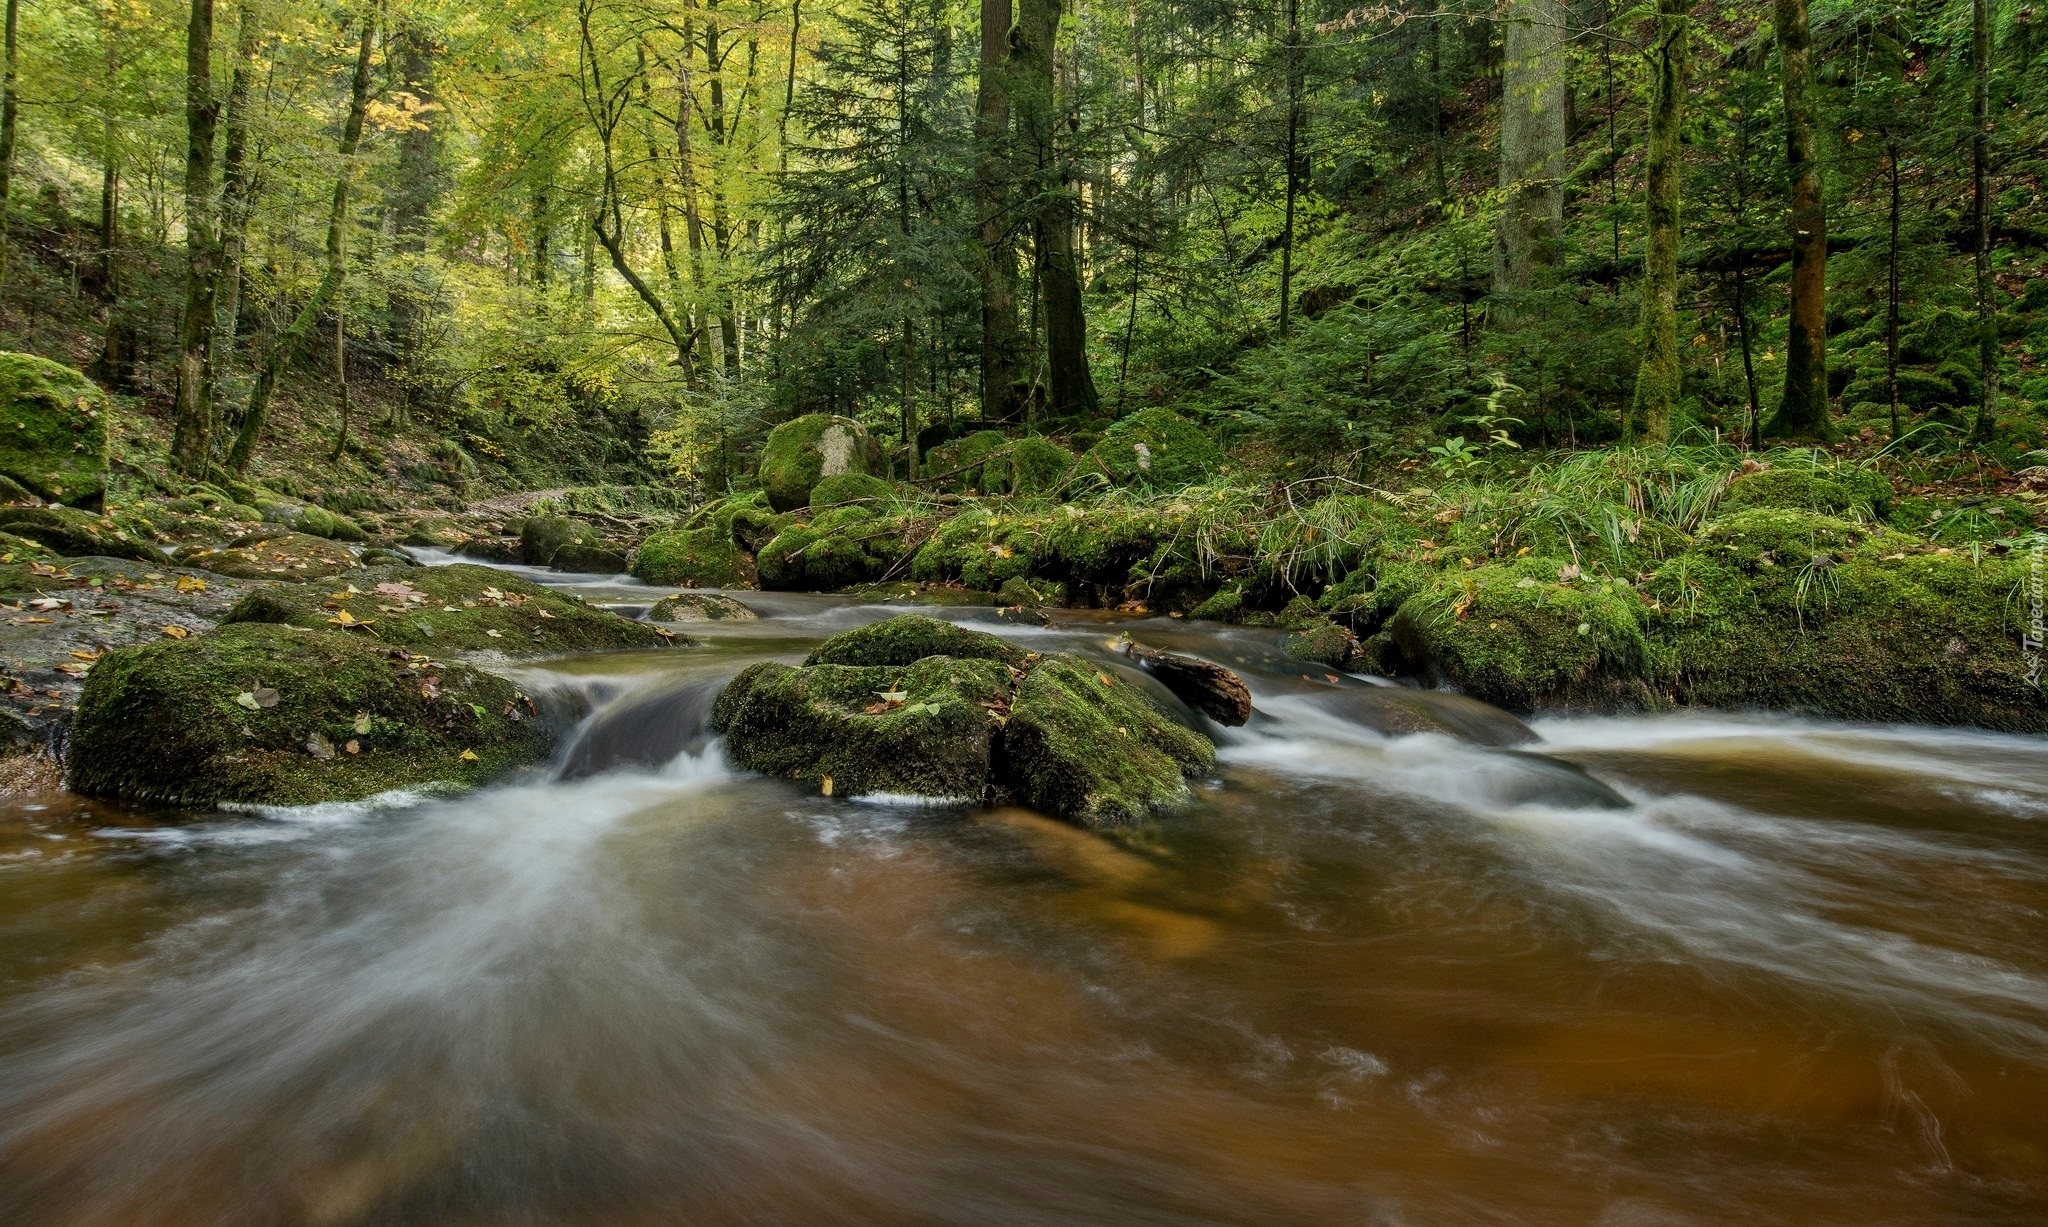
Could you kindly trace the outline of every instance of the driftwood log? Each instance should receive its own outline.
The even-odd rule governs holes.
[[[1227,668],[1192,656],[1159,650],[1128,642],[1122,650],[1128,657],[1138,662],[1161,681],[1170,691],[1194,708],[1225,726],[1244,726],[1252,712],[1250,691],[1239,676]]]

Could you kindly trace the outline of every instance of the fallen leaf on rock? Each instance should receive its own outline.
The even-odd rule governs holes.
[[[488,637],[497,638],[503,638],[502,632],[496,629],[488,629],[484,632]]]
[[[91,671],[93,665],[84,663],[72,662],[66,662],[55,665],[55,670],[76,677],[83,677]]]
[[[304,748],[308,754],[318,760],[324,761],[331,760],[335,754],[335,750],[331,742],[322,734],[316,732],[309,735],[304,744]]]
[[[352,726],[353,731],[359,735],[366,735],[371,731],[372,719],[369,713],[365,711],[359,711],[355,716]]]
[[[258,687],[252,693],[259,708],[268,709],[276,707],[281,699],[280,693],[276,689],[267,687]]]
[[[461,761],[470,762],[476,762],[480,761],[479,757],[472,749],[466,749],[458,756]]]
[[[176,582],[176,591],[180,593],[198,592],[207,590],[207,581],[187,575],[180,575]]]
[[[344,752],[350,755],[357,755],[360,751],[360,743],[356,740],[350,738],[343,747]]]
[[[234,701],[239,705],[251,711],[256,711],[261,709],[253,692],[245,691],[237,694]]]
[[[821,794],[828,797],[833,795],[834,786],[834,782],[832,777],[828,775],[822,778],[821,783]]]

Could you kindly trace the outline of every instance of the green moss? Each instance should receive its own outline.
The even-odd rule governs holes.
[[[1003,606],[1034,608],[1059,606],[1064,603],[1065,597],[1064,585],[1045,581],[1034,581],[1020,577],[1005,581],[996,595],[996,603]]]
[[[1334,667],[1344,667],[1357,651],[1358,641],[1349,630],[1327,619],[1319,619],[1315,625],[1289,633],[1283,641],[1283,648],[1288,656],[1300,661]]]
[[[626,554],[606,544],[592,544],[572,543],[557,549],[551,564],[554,570],[562,572],[601,575],[617,575],[627,572],[629,563]]]
[[[527,518],[520,532],[522,560],[531,566],[552,566],[559,551],[568,545],[603,546],[603,539],[591,525],[564,517],[543,515]]]
[[[1013,447],[1000,482],[985,477],[984,484],[990,491],[1022,495],[1044,494],[1055,490],[1065,479],[1074,466],[1076,458],[1070,451],[1041,436],[1028,436],[1017,441]]]
[[[659,646],[670,641],[650,625],[598,609],[551,589],[484,567],[460,564],[442,567],[360,569],[319,584],[280,585],[253,591],[228,612],[224,622],[282,623],[325,630],[334,630],[343,611],[360,627],[349,632],[366,640],[437,652],[488,650],[514,654],[601,650]]]
[[[1042,661],[1019,683],[1003,738],[1004,780],[1023,803],[1051,814],[1097,826],[1132,823],[1188,797],[1186,779],[1212,769],[1215,751],[1207,739],[1175,723],[1140,687],[1073,656],[1052,656]]]
[[[858,587],[847,590],[864,604],[919,605],[939,607],[986,608],[996,603],[991,594],[958,586],[899,581]]]
[[[1225,586],[1197,605],[1188,615],[1192,619],[1228,622],[1238,622],[1246,611],[1242,583],[1232,583]]]
[[[809,504],[813,511],[821,511],[844,505],[886,503],[894,497],[895,487],[880,478],[858,473],[844,473],[820,479],[811,491]]]
[[[65,507],[9,507],[0,507],[0,528],[13,535],[38,542],[59,554],[69,557],[102,556],[157,562],[165,561],[162,552],[126,529],[117,520]]]
[[[783,591],[832,591],[880,579],[900,562],[905,548],[898,521],[875,516],[862,507],[842,507],[817,514],[808,522],[792,520],[758,554],[757,565],[762,588]]]
[[[845,474],[869,474],[875,469],[874,444],[863,427],[852,419],[824,414],[810,414],[776,427],[768,436],[762,448],[759,475],[769,505],[777,512],[789,512],[808,505],[811,491],[821,478]]]
[[[1207,434],[1186,419],[1166,408],[1149,408],[1115,422],[1087,455],[1087,461],[1117,484],[1171,490],[1208,480],[1222,464],[1221,452]]]
[[[293,804],[361,798],[392,789],[444,781],[472,784],[547,755],[553,739],[509,681],[459,665],[428,663],[350,636],[269,625],[235,625],[184,641],[171,640],[110,652],[89,675],[80,701],[68,757],[71,788],[86,795],[190,806],[235,802]]]
[[[642,581],[663,586],[732,588],[752,587],[752,563],[733,541],[728,530],[715,524],[657,534],[643,542],[631,560],[631,573]]]
[[[726,753],[737,766],[771,775],[799,779],[821,789],[829,778],[833,795],[849,797],[884,792],[980,800],[991,791],[992,748],[1010,689],[1009,670],[1000,662],[931,656],[904,666],[855,666],[828,664],[799,669],[768,662],[743,671],[721,694],[714,709],[713,728],[726,738]]]
[[[1012,666],[1021,664],[1029,654],[1024,650],[994,635],[965,628],[936,618],[906,614],[846,631],[828,639],[807,657],[806,665],[905,666],[930,655],[995,661]]]
[[[1602,704],[1635,698],[1650,659],[1640,620],[1644,601],[1625,580],[1563,579],[1573,571],[1558,559],[1534,557],[1444,573],[1400,606],[1389,627],[1407,660],[1428,665],[1468,694],[1514,711],[1528,711],[1541,704]]]
[[[1828,515],[1882,516],[1892,496],[1889,482],[1873,471],[1845,467],[1831,470],[1820,470],[1782,465],[1736,477],[1722,496],[1721,505],[1725,512],[1761,507],[1810,511]]]
[[[44,499],[87,508],[99,507],[104,495],[107,457],[106,420],[108,411],[105,393],[78,371],[33,355],[0,352],[0,472]]]
[[[757,618],[755,612],[736,600],[719,594],[690,592],[678,594],[663,598],[653,606],[648,615],[649,621],[662,622],[752,621]]]

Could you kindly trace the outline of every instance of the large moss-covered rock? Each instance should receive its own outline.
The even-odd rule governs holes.
[[[1093,824],[1127,823],[1187,797],[1187,778],[1213,766],[1213,747],[1205,737],[1177,723],[1158,702],[1131,679],[1073,656],[1039,657],[993,636],[918,615],[906,615],[837,635],[816,649],[802,669],[767,662],[743,672],[720,697],[713,719],[735,764],[810,782],[844,796],[880,791],[981,799],[1007,794],[1060,817]]]
[[[813,511],[821,511],[840,506],[860,505],[872,508],[890,501],[895,495],[895,487],[883,479],[860,473],[846,473],[823,478],[812,488],[809,505]]]
[[[307,535],[334,540],[362,543],[368,539],[362,527],[349,518],[315,505],[287,499],[269,498],[257,504],[263,521],[284,526]]]
[[[37,542],[59,554],[70,557],[102,556],[160,563],[166,559],[162,552],[126,529],[114,519],[66,507],[0,506],[0,531]]]
[[[808,505],[811,493],[821,478],[847,474],[872,474],[878,465],[875,445],[864,427],[852,419],[828,414],[809,414],[774,428],[763,445],[759,473],[761,484],[771,507],[777,512],[789,512]]]
[[[1533,556],[1512,562],[1444,572],[1400,606],[1389,627],[1407,659],[1477,698],[1514,711],[1527,711],[1539,705],[1599,705],[1636,696],[1652,661],[1641,623],[1644,602],[1626,582],[1582,575],[1575,564]]]
[[[555,566],[557,554],[567,546],[601,547],[605,544],[599,533],[588,524],[564,516],[532,516],[523,523],[520,535],[522,560],[531,566]]]
[[[1087,454],[1087,460],[1113,481],[1122,485],[1171,490],[1204,481],[1215,473],[1223,459],[1219,448],[1205,432],[1168,408],[1148,408],[1117,421]]]
[[[188,565],[236,578],[302,581],[331,578],[359,565],[356,554],[345,545],[300,533],[271,529],[272,535],[246,539],[226,549],[203,548],[178,551],[178,560]]]
[[[686,623],[757,620],[757,613],[738,601],[719,593],[703,592],[686,592],[669,596],[656,603],[648,613],[648,621],[662,623]]]
[[[1021,802],[1051,814],[1097,826],[1131,823],[1184,800],[1188,794],[1187,779],[1212,769],[1215,749],[1205,737],[1174,722],[1150,695],[1130,681],[1079,658],[1061,655],[1046,658],[1025,674],[1012,703],[1003,739],[1003,779]]]
[[[806,660],[806,665],[905,666],[930,656],[989,660],[1013,666],[1022,664],[1030,653],[999,637],[924,615],[905,614],[840,633],[819,646]]]
[[[282,624],[328,630],[343,629],[366,639],[432,652],[495,651],[511,654],[606,650],[659,646],[676,641],[653,626],[591,606],[557,591],[487,567],[459,564],[440,567],[379,567],[353,570],[321,583],[269,586],[248,594],[228,614],[225,621]]]
[[[655,534],[640,545],[631,562],[631,574],[648,583],[664,586],[724,588],[752,587],[755,579],[753,561],[735,544],[728,530],[715,524]]]
[[[759,580],[764,589],[786,591],[832,591],[881,579],[897,568],[906,548],[899,521],[880,517],[859,506],[843,506],[817,514],[807,522],[792,517],[756,557]]]
[[[1065,448],[1041,436],[1029,436],[1016,442],[1007,457],[991,461],[984,471],[983,487],[987,492],[1025,495],[1049,493],[1061,483],[1074,466],[1076,457]]]
[[[512,682],[486,673],[389,649],[355,636],[270,625],[234,625],[200,636],[116,650],[94,667],[81,697],[68,756],[71,788],[86,795],[186,806],[228,803],[298,804],[361,798],[392,789],[445,781],[471,785],[548,754],[553,736]]]
[[[933,448],[924,458],[923,468],[927,479],[936,481],[938,488],[949,491],[987,490],[984,477],[991,466],[1000,470],[1001,462],[1008,459],[1010,442],[1007,436],[996,430],[980,430]],[[997,453],[1001,453],[994,461],[990,458]]]
[[[758,664],[741,673],[722,693],[714,709],[713,729],[726,737],[728,757],[739,767],[800,780],[839,796],[891,793],[980,800],[989,793],[993,746],[1001,728],[1000,715],[1010,695],[1010,670],[999,662],[931,656],[904,667],[824,665],[799,669],[773,663]]]
[[[107,403],[104,392],[78,371],[30,354],[0,353],[0,473],[46,500],[82,507],[97,507],[103,499],[107,458],[106,429]]]
[[[1782,465],[1741,475],[1731,482],[1721,499],[1723,513],[1750,508],[1776,508],[1814,512],[1827,515],[1879,518],[1885,514],[1892,493],[1889,481],[1874,471],[1844,467],[1828,470]]]
[[[2019,646],[2025,615],[2026,558],[1936,547],[1884,528],[1801,511],[1753,508],[1706,525],[1692,551],[1663,565],[1644,586],[1663,610],[1656,637],[1672,657],[1672,695],[1681,702],[1720,706],[1761,706],[1857,720],[1973,725],[2016,732],[2048,732],[2048,699],[2026,681]]]

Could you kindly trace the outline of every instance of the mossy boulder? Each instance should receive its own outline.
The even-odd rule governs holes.
[[[902,666],[819,665],[800,669],[773,663],[758,664],[743,672],[722,692],[714,710],[713,728],[727,738],[727,754],[738,767],[798,780],[843,797],[888,792],[981,801],[990,791],[993,750],[1012,685],[1009,670],[1000,662],[933,656]]]
[[[1025,675],[1012,702],[1003,738],[1003,779],[1021,802],[1051,814],[1097,827],[1128,824],[1183,801],[1188,795],[1187,778],[1207,773],[1214,765],[1214,747],[1205,737],[1173,721],[1151,695],[1130,680],[1073,656],[1046,657]]]
[[[601,542],[592,544],[572,543],[563,546],[555,552],[551,565],[554,570],[561,572],[600,575],[619,575],[627,572],[629,563],[625,552]]]
[[[1826,470],[1781,465],[1737,476],[1724,493],[1720,504],[1724,513],[1748,508],[1769,507],[1814,512],[1826,515],[1880,518],[1885,514],[1893,492],[1888,481],[1874,471],[1850,468]]]
[[[442,782],[470,785],[547,756],[554,737],[513,683],[487,673],[386,648],[356,636],[270,625],[224,626],[204,635],[117,650],[101,660],[86,680],[67,758],[71,789],[89,796],[193,807],[224,803],[295,804],[357,799],[393,789]]]
[[[1444,572],[1399,607],[1389,627],[1405,658],[1473,696],[1512,711],[1528,711],[1540,705],[1597,706],[1636,698],[1652,659],[1641,622],[1646,602],[1626,580],[1582,575],[1577,565],[1541,556]]]
[[[2026,556],[1951,550],[1872,525],[1800,511],[1752,508],[1707,524],[1693,552],[1667,562],[1644,585],[1663,611],[1658,645],[1672,660],[1671,693],[1680,702],[1718,706],[1758,706],[1847,719],[1978,726],[2014,732],[2048,732],[2048,699],[2026,681],[2018,645],[2025,620]]]
[[[1007,457],[992,460],[984,471],[984,488],[987,492],[1029,495],[1050,493],[1062,483],[1074,466],[1076,457],[1065,448],[1041,436],[1028,436],[1015,442]]]
[[[928,480],[935,480],[939,488],[950,492],[988,491],[986,476],[989,469],[1000,470],[1009,453],[1010,441],[1001,431],[982,429],[934,448],[924,458],[923,470]],[[1000,451],[1002,455],[991,461],[991,456]]]
[[[523,523],[520,535],[522,560],[530,566],[556,566],[556,554],[568,546],[601,547],[605,544],[598,531],[587,523],[560,516],[543,515],[530,517]]]
[[[351,571],[321,583],[267,586],[249,594],[228,612],[224,622],[284,624],[329,631],[342,629],[362,639],[432,652],[488,651],[523,654],[610,650],[661,646],[675,640],[653,626],[588,605],[568,595],[496,570],[465,564],[440,567],[377,567]]]
[[[896,581],[856,587],[847,590],[847,594],[854,596],[864,604],[877,605],[916,605],[936,607],[987,608],[998,603],[992,594],[954,585],[917,583],[913,581]]]
[[[54,552],[67,557],[103,556],[150,562],[166,561],[161,551],[125,528],[114,519],[68,507],[0,506],[0,529],[11,535],[37,542]]]
[[[350,519],[318,506],[292,500],[270,499],[259,505],[258,510],[263,521],[282,525],[307,535],[334,540],[360,543],[369,539],[362,527]]]
[[[1022,664],[1030,653],[994,635],[970,629],[924,615],[906,614],[837,634],[816,648],[805,661],[805,665],[905,666],[930,656],[989,660],[1013,666]]]
[[[223,549],[201,548],[178,551],[177,558],[181,563],[236,578],[296,581],[322,580],[359,566],[356,554],[345,545],[295,532],[271,530],[278,534],[257,539],[244,538],[240,543]]]
[[[1319,618],[1311,624],[1292,631],[1283,640],[1283,649],[1289,657],[1302,662],[1340,668],[1345,666],[1358,651],[1359,642],[1350,630],[1327,618]]]
[[[734,543],[728,528],[715,524],[655,534],[640,545],[631,562],[631,574],[647,583],[665,586],[727,588],[752,588],[755,578],[753,561]]]
[[[1221,451],[1207,433],[1180,415],[1164,408],[1148,408],[1117,421],[1105,432],[1103,438],[1086,454],[1088,463],[1119,485],[1169,490],[1203,482],[1213,475],[1223,462]]]
[[[918,615],[907,615],[837,635],[820,646],[800,669],[770,662],[748,668],[721,693],[713,718],[735,764],[849,796],[882,791],[989,801],[1007,794],[1062,818],[1098,825],[1131,822],[1188,796],[1187,779],[1212,768],[1214,748],[1204,736],[1179,724],[1139,682],[1071,655],[1039,656],[987,634]]]
[[[808,503],[813,511],[821,511],[840,506],[859,505],[875,506],[893,500],[896,487],[881,478],[858,473],[846,473],[822,478],[812,489]]]
[[[107,459],[106,422],[108,408],[105,394],[79,371],[36,356],[22,353],[0,353],[0,473],[45,500],[86,508],[98,507],[103,500]]]
[[[757,613],[738,601],[718,593],[700,592],[686,592],[665,597],[654,605],[648,614],[648,621],[666,623],[719,622],[726,621],[751,621],[757,619]]]
[[[781,425],[772,430],[763,446],[759,471],[760,483],[772,510],[785,513],[808,505],[812,491],[821,479],[845,474],[872,474],[879,465],[878,450],[865,428],[852,419],[828,414],[809,414]]]
[[[763,589],[786,591],[833,591],[881,579],[900,563],[906,548],[898,520],[878,516],[860,506],[843,506],[816,514],[808,521],[790,518],[776,537],[761,549],[756,559],[759,581]]]

